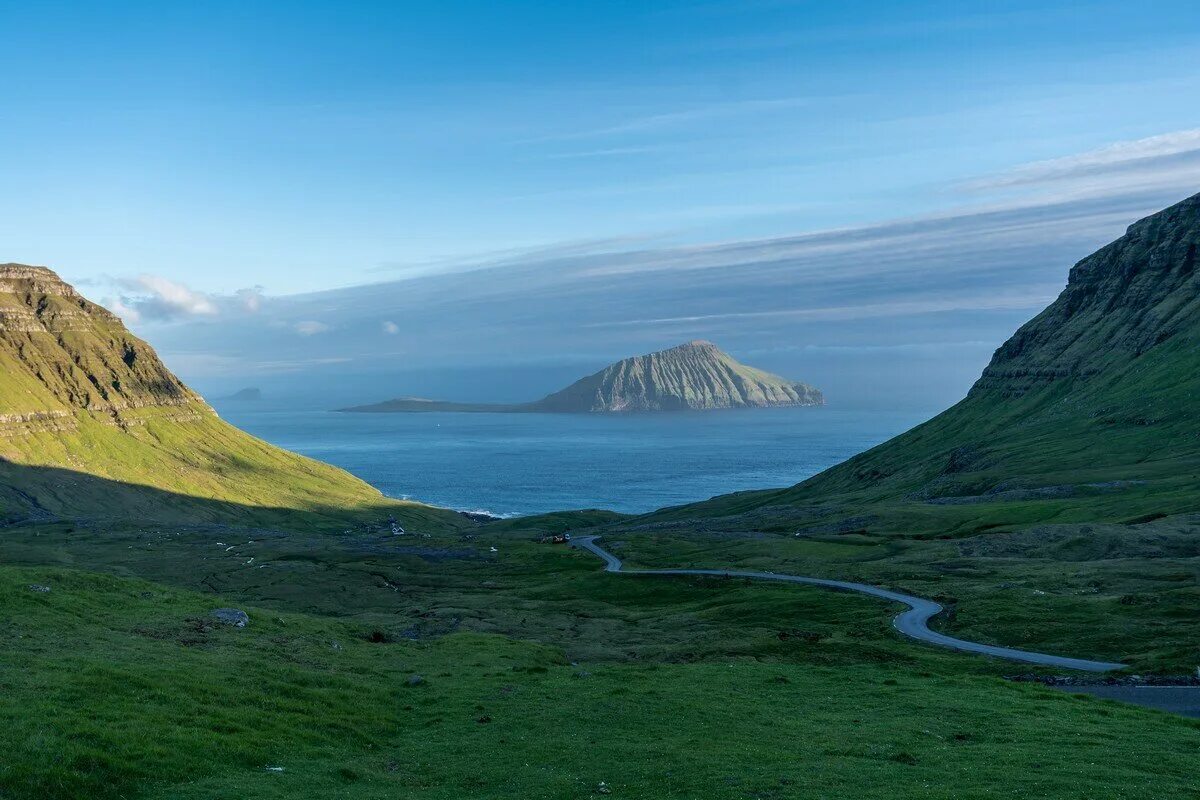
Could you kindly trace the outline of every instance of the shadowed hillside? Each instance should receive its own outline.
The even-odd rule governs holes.
[[[84,472],[45,466],[24,466],[0,458],[0,528],[59,521],[87,524],[126,523],[133,525],[154,524],[220,527],[224,525],[302,527],[312,530],[326,529],[340,531],[353,524],[355,531],[390,533],[389,517],[400,518],[411,532],[446,531],[471,528],[476,524],[462,515],[415,503],[395,503],[386,500],[349,507],[335,501],[324,502],[318,493],[303,508],[233,501],[112,480]]]
[[[838,509],[880,502],[940,506],[1083,499],[1091,495],[1131,498],[1154,497],[1152,513],[1167,514],[1196,508],[1196,477],[1200,467],[1200,283],[1195,270],[1197,244],[1200,240],[1200,195],[1131,225],[1126,235],[1075,265],[1063,294],[1000,348],[965,400],[925,424],[790,489],[725,497],[667,513],[674,517],[718,515],[765,507],[836,505]],[[1147,503],[1087,502],[1101,514],[1108,507],[1116,518]]]

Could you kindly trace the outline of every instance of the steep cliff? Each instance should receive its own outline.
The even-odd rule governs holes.
[[[138,523],[150,520],[267,520],[301,510],[329,519],[350,511],[390,504],[373,488],[341,470],[274,447],[223,422],[209,406],[167,369],[150,346],[129,332],[115,315],[87,300],[49,269],[15,264],[0,265],[0,519],[117,518]],[[403,510],[423,509],[411,504]]]
[[[1016,332],[998,351],[971,392],[975,396],[994,394],[1017,397],[1065,380],[1081,385],[1086,380],[1124,368],[1178,336],[1195,337],[1200,316],[1200,296],[1195,274],[1197,244],[1200,240],[1200,196],[1196,196],[1130,226],[1124,236],[1073,266],[1067,286],[1054,303]]]
[[[47,268],[5,263],[0,266],[0,408],[0,436],[10,436],[49,426],[63,430],[78,428],[80,412],[86,412],[95,420],[118,426],[136,424],[143,415],[137,412],[151,410],[179,419],[196,419],[214,414],[201,399],[167,370],[150,347],[127,331],[118,318],[101,307],[89,302]]]
[[[1196,248],[1200,240],[1200,195],[1132,224],[1124,236],[1074,265],[1062,295],[1003,344],[964,401],[925,424],[800,485],[793,492],[808,497],[842,491],[931,499],[973,496],[1015,488],[1132,480],[1166,487],[1192,469],[1200,453],[1200,284],[1195,271]]]
[[[850,500],[908,499],[923,502],[960,502],[954,498],[988,499],[1032,491],[1074,492],[1076,486],[1137,485],[1137,496],[1153,495],[1163,512],[1191,507],[1196,501],[1194,474],[1200,463],[1200,275],[1196,270],[1196,253],[1200,238],[1200,198],[1199,194],[1131,225],[1125,235],[1075,265],[1059,298],[1002,344],[965,400],[924,424],[784,492],[763,492],[754,503],[813,503],[837,496]]]

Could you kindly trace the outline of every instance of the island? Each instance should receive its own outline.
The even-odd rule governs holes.
[[[513,404],[467,403],[404,397],[373,404],[338,409],[345,412],[377,413],[432,412],[552,413],[616,413],[702,411],[722,409],[819,406],[825,402],[821,391],[807,384],[791,380],[742,364],[710,341],[696,340],[668,349],[619,361],[537,401]]]

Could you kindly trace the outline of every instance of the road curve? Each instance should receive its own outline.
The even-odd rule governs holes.
[[[761,579],[820,586],[833,589],[853,591],[906,605],[909,609],[894,617],[893,625],[902,634],[922,642],[965,652],[1053,667],[1093,672],[1103,672],[1124,669],[1126,664],[1070,658],[972,642],[948,636],[932,630],[928,627],[928,621],[944,609],[941,605],[931,600],[888,590],[868,584],[765,572],[706,569],[623,569],[621,560],[601,547],[597,542],[598,536],[587,536],[574,539],[571,545],[585,549],[604,560],[606,572],[639,575],[699,575]]]

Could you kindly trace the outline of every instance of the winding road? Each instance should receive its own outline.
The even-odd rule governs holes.
[[[598,536],[586,536],[573,540],[572,545],[585,549],[604,560],[605,571],[633,575],[691,575],[732,577],[779,581],[819,586],[832,589],[852,591],[907,605],[909,609],[894,617],[893,626],[902,634],[925,643],[965,652],[1054,667],[1093,672],[1106,672],[1125,668],[1125,664],[1064,657],[972,642],[948,636],[932,630],[928,627],[928,621],[943,610],[942,606],[934,601],[889,590],[868,584],[765,572],[706,569],[624,569],[621,560],[601,547],[597,542]]]

